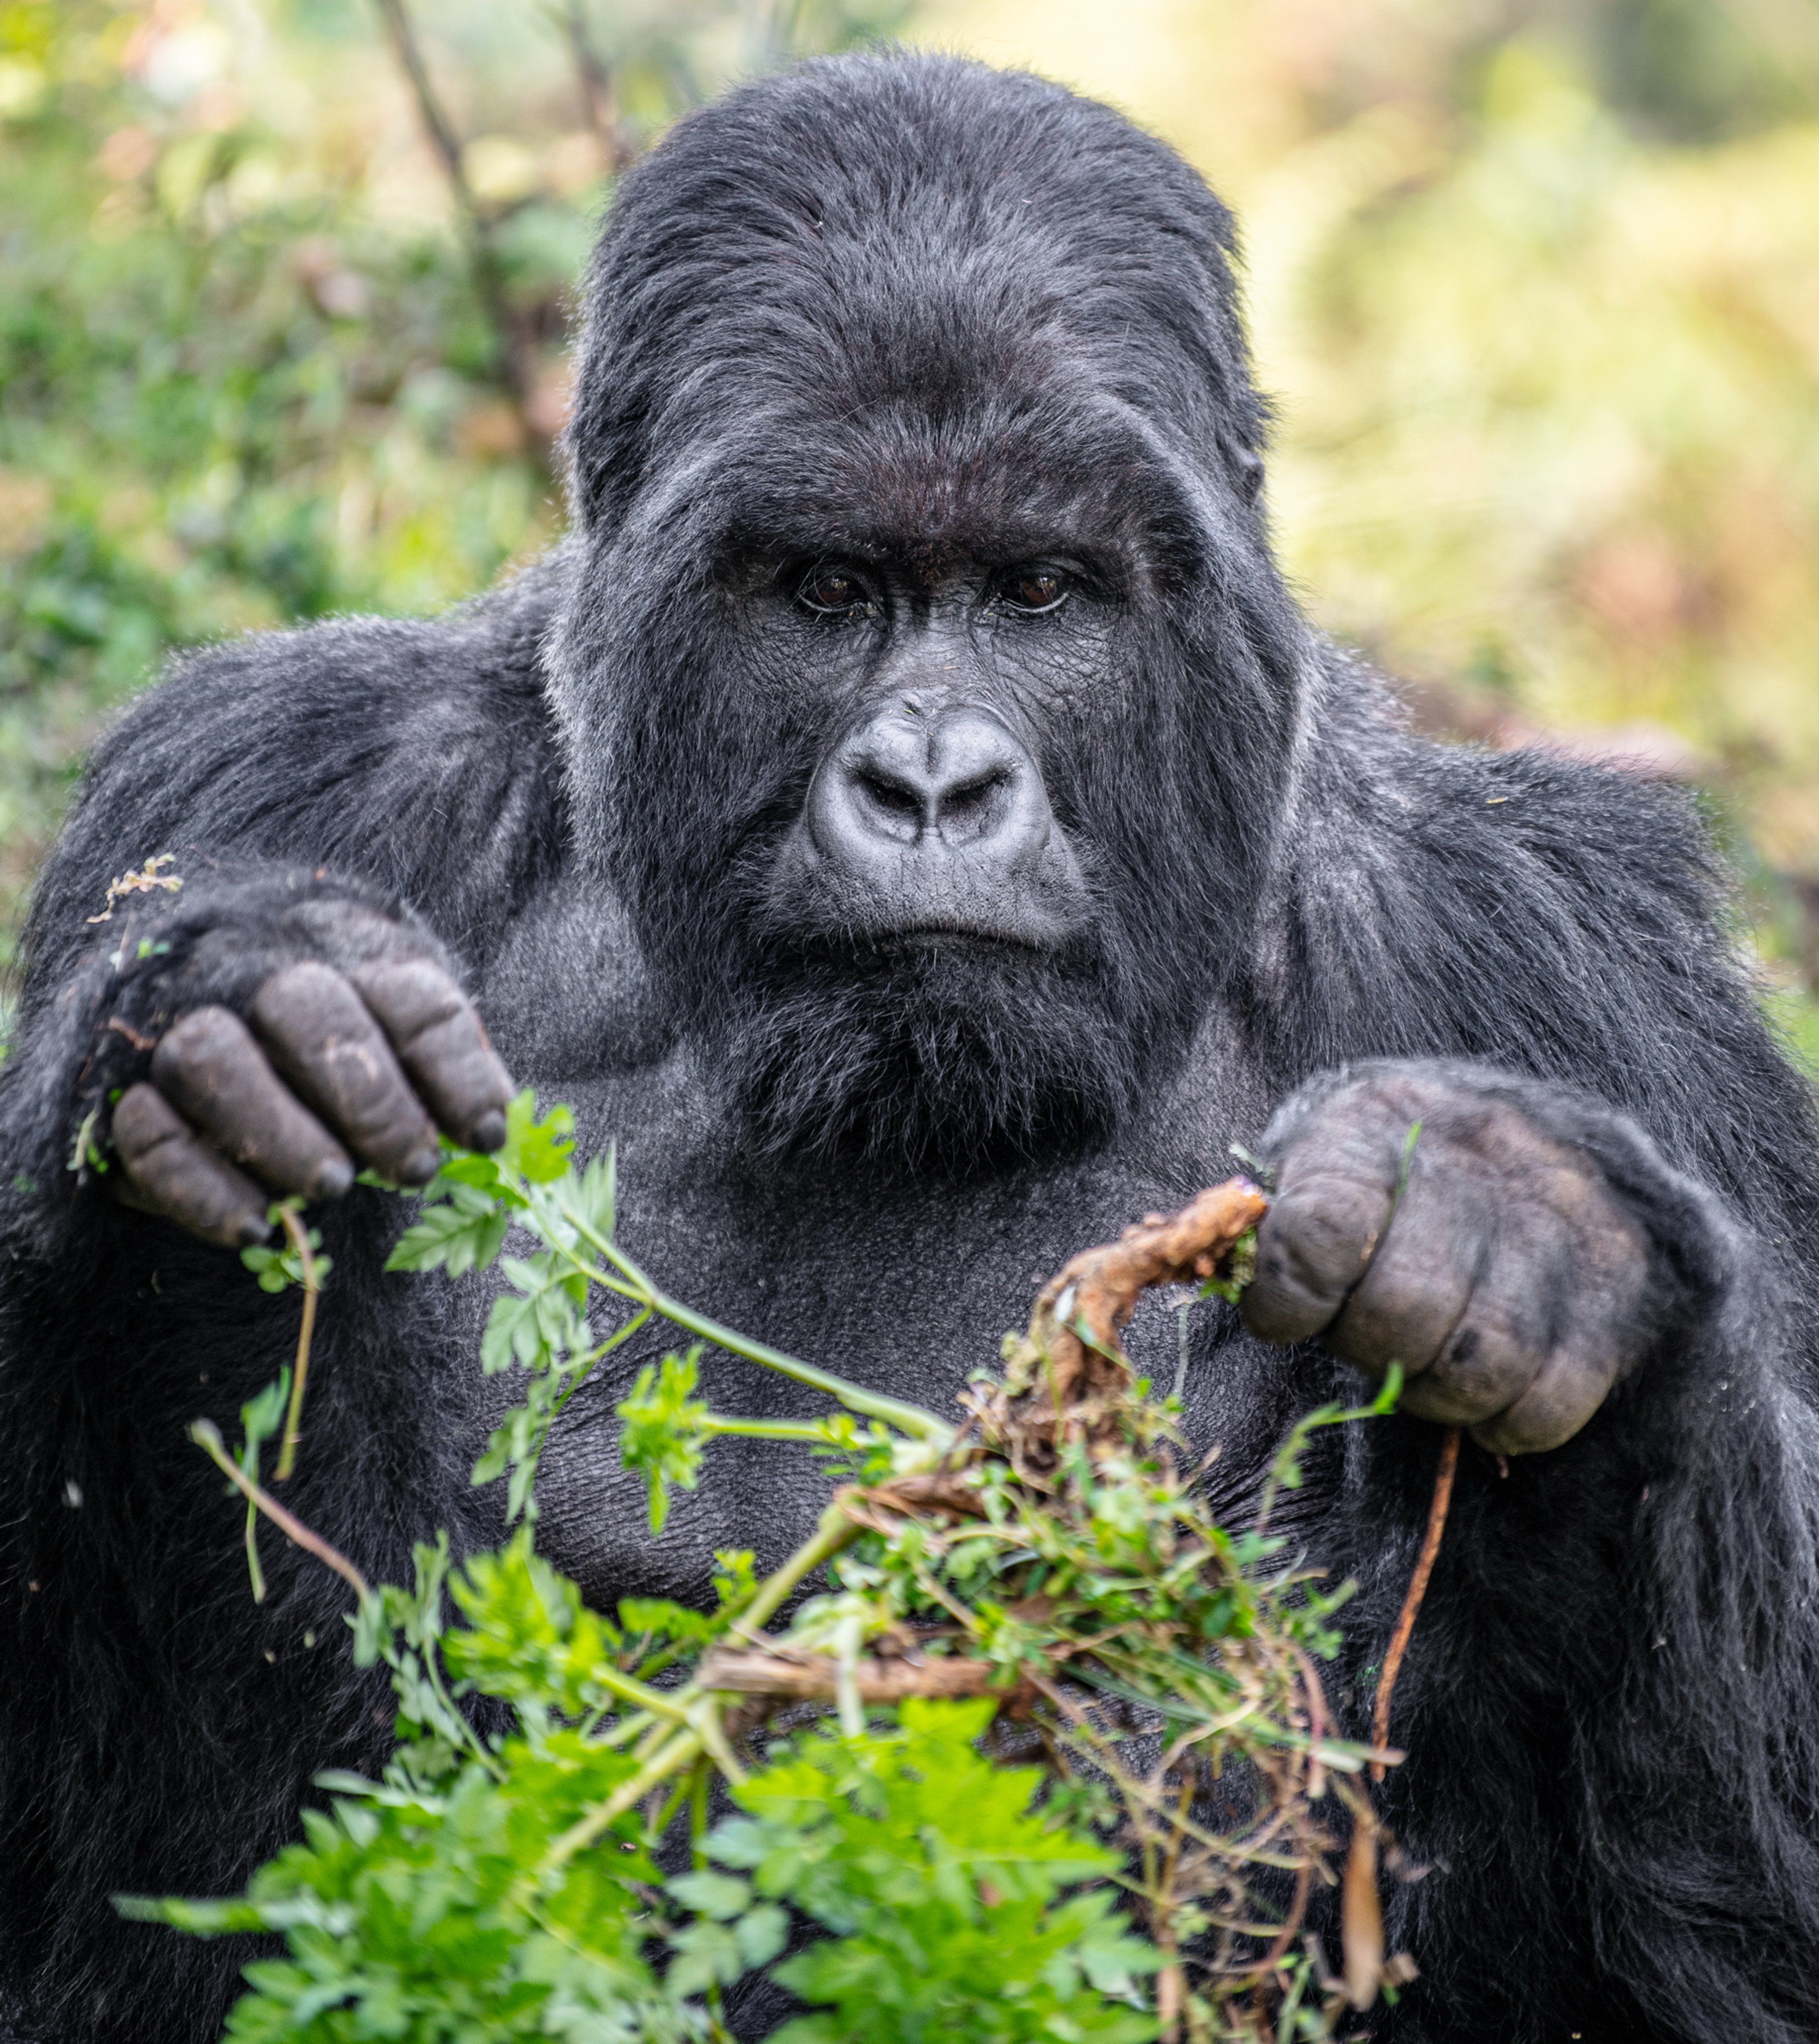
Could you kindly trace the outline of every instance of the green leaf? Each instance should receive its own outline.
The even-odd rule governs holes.
[[[178,1930],[202,1937],[248,1932],[263,1932],[271,1928],[264,1912],[249,1903],[237,1900],[212,1901],[121,1895],[111,1898],[117,1912],[128,1921],[163,1923]]]
[[[571,1169],[574,1120],[571,1108],[558,1104],[540,1121],[536,1119],[535,1092],[526,1088],[507,1106],[507,1135],[498,1155],[501,1163],[532,1184],[552,1182],[563,1177]]]
[[[289,1396],[290,1374],[289,1366],[282,1367],[279,1377],[240,1408],[240,1416],[244,1438],[242,1462],[250,1474],[257,1475],[257,1447],[277,1432],[282,1425]]]
[[[648,1635],[663,1642],[674,1641],[691,1646],[709,1644],[724,1627],[719,1616],[712,1618],[667,1600],[629,1598],[620,1600],[617,1609],[620,1625],[627,1637]]]
[[[499,1296],[493,1303],[480,1347],[480,1359],[483,1372],[494,1375],[517,1363],[529,1370],[547,1368],[552,1358],[540,1332],[535,1300],[518,1293]]]
[[[1114,1871],[1117,1858],[1083,1829],[1032,1807],[1041,1771],[992,1766],[974,1750],[994,1705],[910,1702],[899,1723],[844,1739],[824,1726],[798,1736],[733,1793],[748,1816],[718,1826],[706,1842],[715,1860],[746,1869],[761,1896],[799,1908],[835,1934],[778,1965],[774,1979],[825,2013],[802,2017],[777,2033],[783,2039],[906,2044],[947,2036],[1027,2044],[1065,2038],[1106,2044],[1141,2044],[1157,2034],[1155,2017],[1129,2004],[1136,1981],[1158,1968],[1161,1954],[1131,1933],[1109,1892],[1065,1892]]]
[[[751,1905],[752,1899],[749,1883],[736,1877],[704,1869],[676,1877],[666,1883],[667,1892],[688,1908],[721,1922],[743,1914]]]
[[[522,1710],[555,1711],[571,1719],[590,1718],[617,1700],[608,1684],[616,1670],[623,1635],[608,1619],[583,1605],[575,1586],[533,1550],[528,1529],[521,1529],[505,1549],[475,1556],[450,1581],[451,1595],[467,1623],[443,1639],[442,1653],[452,1673],[479,1691],[507,1700]]]
[[[590,1160],[574,1187],[568,1202],[577,1217],[602,1239],[612,1241],[615,1232],[617,1200],[616,1145],[610,1144],[603,1155]]]
[[[1324,1428],[1386,1416],[1394,1412],[1405,1377],[1401,1363],[1391,1362],[1378,1393],[1368,1404],[1353,1408],[1338,1403],[1325,1404],[1306,1415],[1294,1424],[1274,1459],[1259,1508],[1259,1527],[1267,1520],[1278,1489],[1298,1490],[1304,1481],[1301,1460],[1313,1434]],[[1418,1122],[1410,1132],[1409,1143],[1405,1145],[1405,1156],[1420,1128]]]
[[[447,1185],[444,1201],[424,1206],[414,1224],[405,1231],[387,1258],[386,1271],[425,1271],[444,1266],[451,1278],[457,1278],[472,1268],[487,1268],[500,1252],[511,1224],[512,1213],[497,1197],[456,1179]],[[431,1185],[432,1193],[447,1176],[446,1169]]]
[[[648,1488],[650,1528],[653,1535],[661,1532],[668,1513],[668,1489],[672,1484],[691,1491],[697,1487],[707,1431],[708,1407],[691,1397],[697,1382],[701,1346],[697,1344],[683,1357],[666,1354],[660,1373],[648,1364],[642,1369],[629,1397],[615,1408],[624,1424],[620,1443],[622,1466],[645,1473]]]
[[[274,1294],[305,1282],[301,1255],[286,1235],[274,1246],[249,1247],[240,1251],[244,1266],[257,1277],[261,1289]],[[323,1289],[333,1260],[320,1254],[321,1239],[319,1231],[313,1228],[305,1231],[312,1255],[317,1289]],[[293,1201],[274,1204],[267,1211],[267,1224],[275,1230],[283,1227],[283,1215],[287,1206],[294,1211],[302,1202]]]
[[[288,1364],[281,1368],[279,1377],[240,1408],[244,1439],[238,1460],[240,1469],[256,1484],[260,1478],[260,1450],[264,1442],[279,1431],[283,1424],[291,1382],[291,1371]],[[267,1590],[258,1547],[258,1509],[250,1497],[246,1506],[244,1539],[252,1596],[256,1603],[263,1603]]]
[[[767,1965],[783,1951],[789,1940],[790,1922],[787,1910],[778,1904],[761,1904],[737,1919],[731,1927],[746,1969],[756,1969]]]
[[[677,1954],[665,1977],[669,1993],[679,1998],[733,1981],[746,1969],[738,1939],[725,1925],[703,1919],[698,1919],[669,1939]]]

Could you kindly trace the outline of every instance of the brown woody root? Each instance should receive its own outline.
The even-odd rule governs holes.
[[[1075,1256],[1039,1295],[1031,1324],[1031,1336],[1043,1343],[1051,1360],[1055,1397],[1067,1403],[1099,1388],[1094,1378],[1107,1371],[1109,1355],[1120,1355],[1119,1336],[1144,1289],[1159,1285],[1202,1281],[1215,1275],[1241,1237],[1263,1219],[1268,1204],[1262,1192],[1246,1178],[1236,1178],[1202,1193],[1175,1214],[1152,1215],[1124,1230],[1117,1243],[1088,1250]],[[1126,1379],[1118,1374],[1104,1388],[1121,1389]],[[1083,1327],[1090,1339],[1090,1345],[1074,1331]]]
[[[1005,1389],[983,1404],[964,1400],[1025,1476],[1037,1475],[1062,1437],[1092,1439],[1116,1425],[1115,1410],[1130,1390],[1131,1375],[1119,1339],[1144,1290],[1159,1285],[1202,1282],[1225,1270],[1236,1247],[1268,1210],[1267,1197],[1247,1178],[1236,1178],[1205,1191],[1173,1215],[1152,1215],[1124,1231],[1118,1241],[1076,1255],[1038,1296],[1021,1359],[1014,1360]]]
[[[698,1678],[702,1688],[801,1701],[830,1700],[836,1696],[839,1666],[830,1655],[807,1654],[798,1659],[769,1651],[715,1649],[703,1658]],[[991,1677],[997,1672],[990,1663],[970,1659],[883,1660],[867,1657],[858,1660],[853,1671],[857,1694],[864,1704],[894,1704],[911,1698],[971,1698],[992,1693]]]
[[[1267,1200],[1250,1181],[1238,1177],[1204,1192],[1174,1215],[1152,1215],[1124,1231],[1118,1242],[1081,1252],[1042,1290],[1032,1316],[1025,1359],[1035,1372],[1020,1383],[1013,1365],[1011,1382],[986,1400],[963,1400],[1021,1471],[1030,1459],[1052,1462],[1053,1443],[1063,1424],[1089,1435],[1113,1420],[1132,1382],[1117,1341],[1143,1291],[1154,1285],[1202,1281],[1225,1269],[1236,1245],[1267,1212]],[[704,1660],[698,1678],[704,1688],[808,1702],[836,1696],[839,1666],[832,1654],[757,1647],[715,1650]],[[979,1515],[983,1505],[965,1471],[980,1451],[958,1447],[947,1467],[838,1493],[839,1501],[860,1525],[877,1525],[880,1514],[907,1517],[934,1511],[962,1518]],[[860,1659],[856,1668],[856,1692],[864,1703],[895,1704],[910,1697],[971,1697],[994,1693],[990,1664],[960,1658]]]

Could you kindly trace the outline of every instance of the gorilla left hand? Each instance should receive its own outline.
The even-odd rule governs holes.
[[[1578,1432],[1640,1355],[1659,1324],[1650,1297],[1653,1256],[1648,1235],[1590,1155],[1549,1132],[1513,1101],[1434,1066],[1389,1064],[1316,1084],[1288,1103],[1263,1139],[1279,1189],[1259,1235],[1256,1274],[1243,1297],[1243,1317],[1253,1332],[1281,1343],[1322,1335],[1336,1354],[1379,1379],[1395,1362],[1406,1375],[1400,1408],[1420,1419],[1466,1426],[1484,1448],[1509,1454],[1554,1448]]]

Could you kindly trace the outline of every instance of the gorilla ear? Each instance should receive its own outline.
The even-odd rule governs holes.
[[[1231,451],[1231,459],[1240,490],[1248,504],[1254,504],[1260,494],[1265,480],[1264,463],[1261,454],[1250,447],[1239,446]]]

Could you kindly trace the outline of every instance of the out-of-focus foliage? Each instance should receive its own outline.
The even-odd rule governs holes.
[[[553,536],[560,512],[546,451],[566,409],[567,311],[612,170],[683,108],[740,74],[894,25],[890,0],[413,0],[408,17],[460,147],[460,191],[434,152],[374,0],[0,0],[0,933],[7,932],[98,720],[151,675],[164,651],[243,629],[352,609],[425,611],[470,594]],[[471,261],[476,219],[494,256],[500,294],[490,301]]]
[[[1751,872],[1759,943],[1791,987],[1819,983],[1819,18],[1809,0],[919,0],[910,36],[1035,66],[1120,102],[1184,148],[1240,211],[1260,377],[1279,402],[1269,500],[1287,561],[1317,616],[1419,682],[1427,721],[1503,743],[1541,733],[1689,772],[1713,793]],[[546,449],[564,409],[565,307],[611,171],[684,106],[744,71],[900,25],[894,0],[408,0],[431,80],[459,146],[457,190],[384,34],[383,0],[0,0],[0,928],[8,924],[97,717],[145,678],[166,647],[336,609],[426,609],[471,591],[552,536],[560,515]],[[475,233],[494,256],[497,292],[476,288]]]
[[[1133,0],[1111,21],[1088,0],[925,0],[921,32],[1002,61],[1023,61],[1115,100],[1182,147],[1239,212],[1259,376],[1279,405],[1268,501],[1290,568],[1321,620],[1419,682],[1424,719],[1501,743],[1542,735],[1689,774],[1714,792],[1752,874],[1761,944],[1793,982],[1819,983],[1819,12],[1806,0]]]

